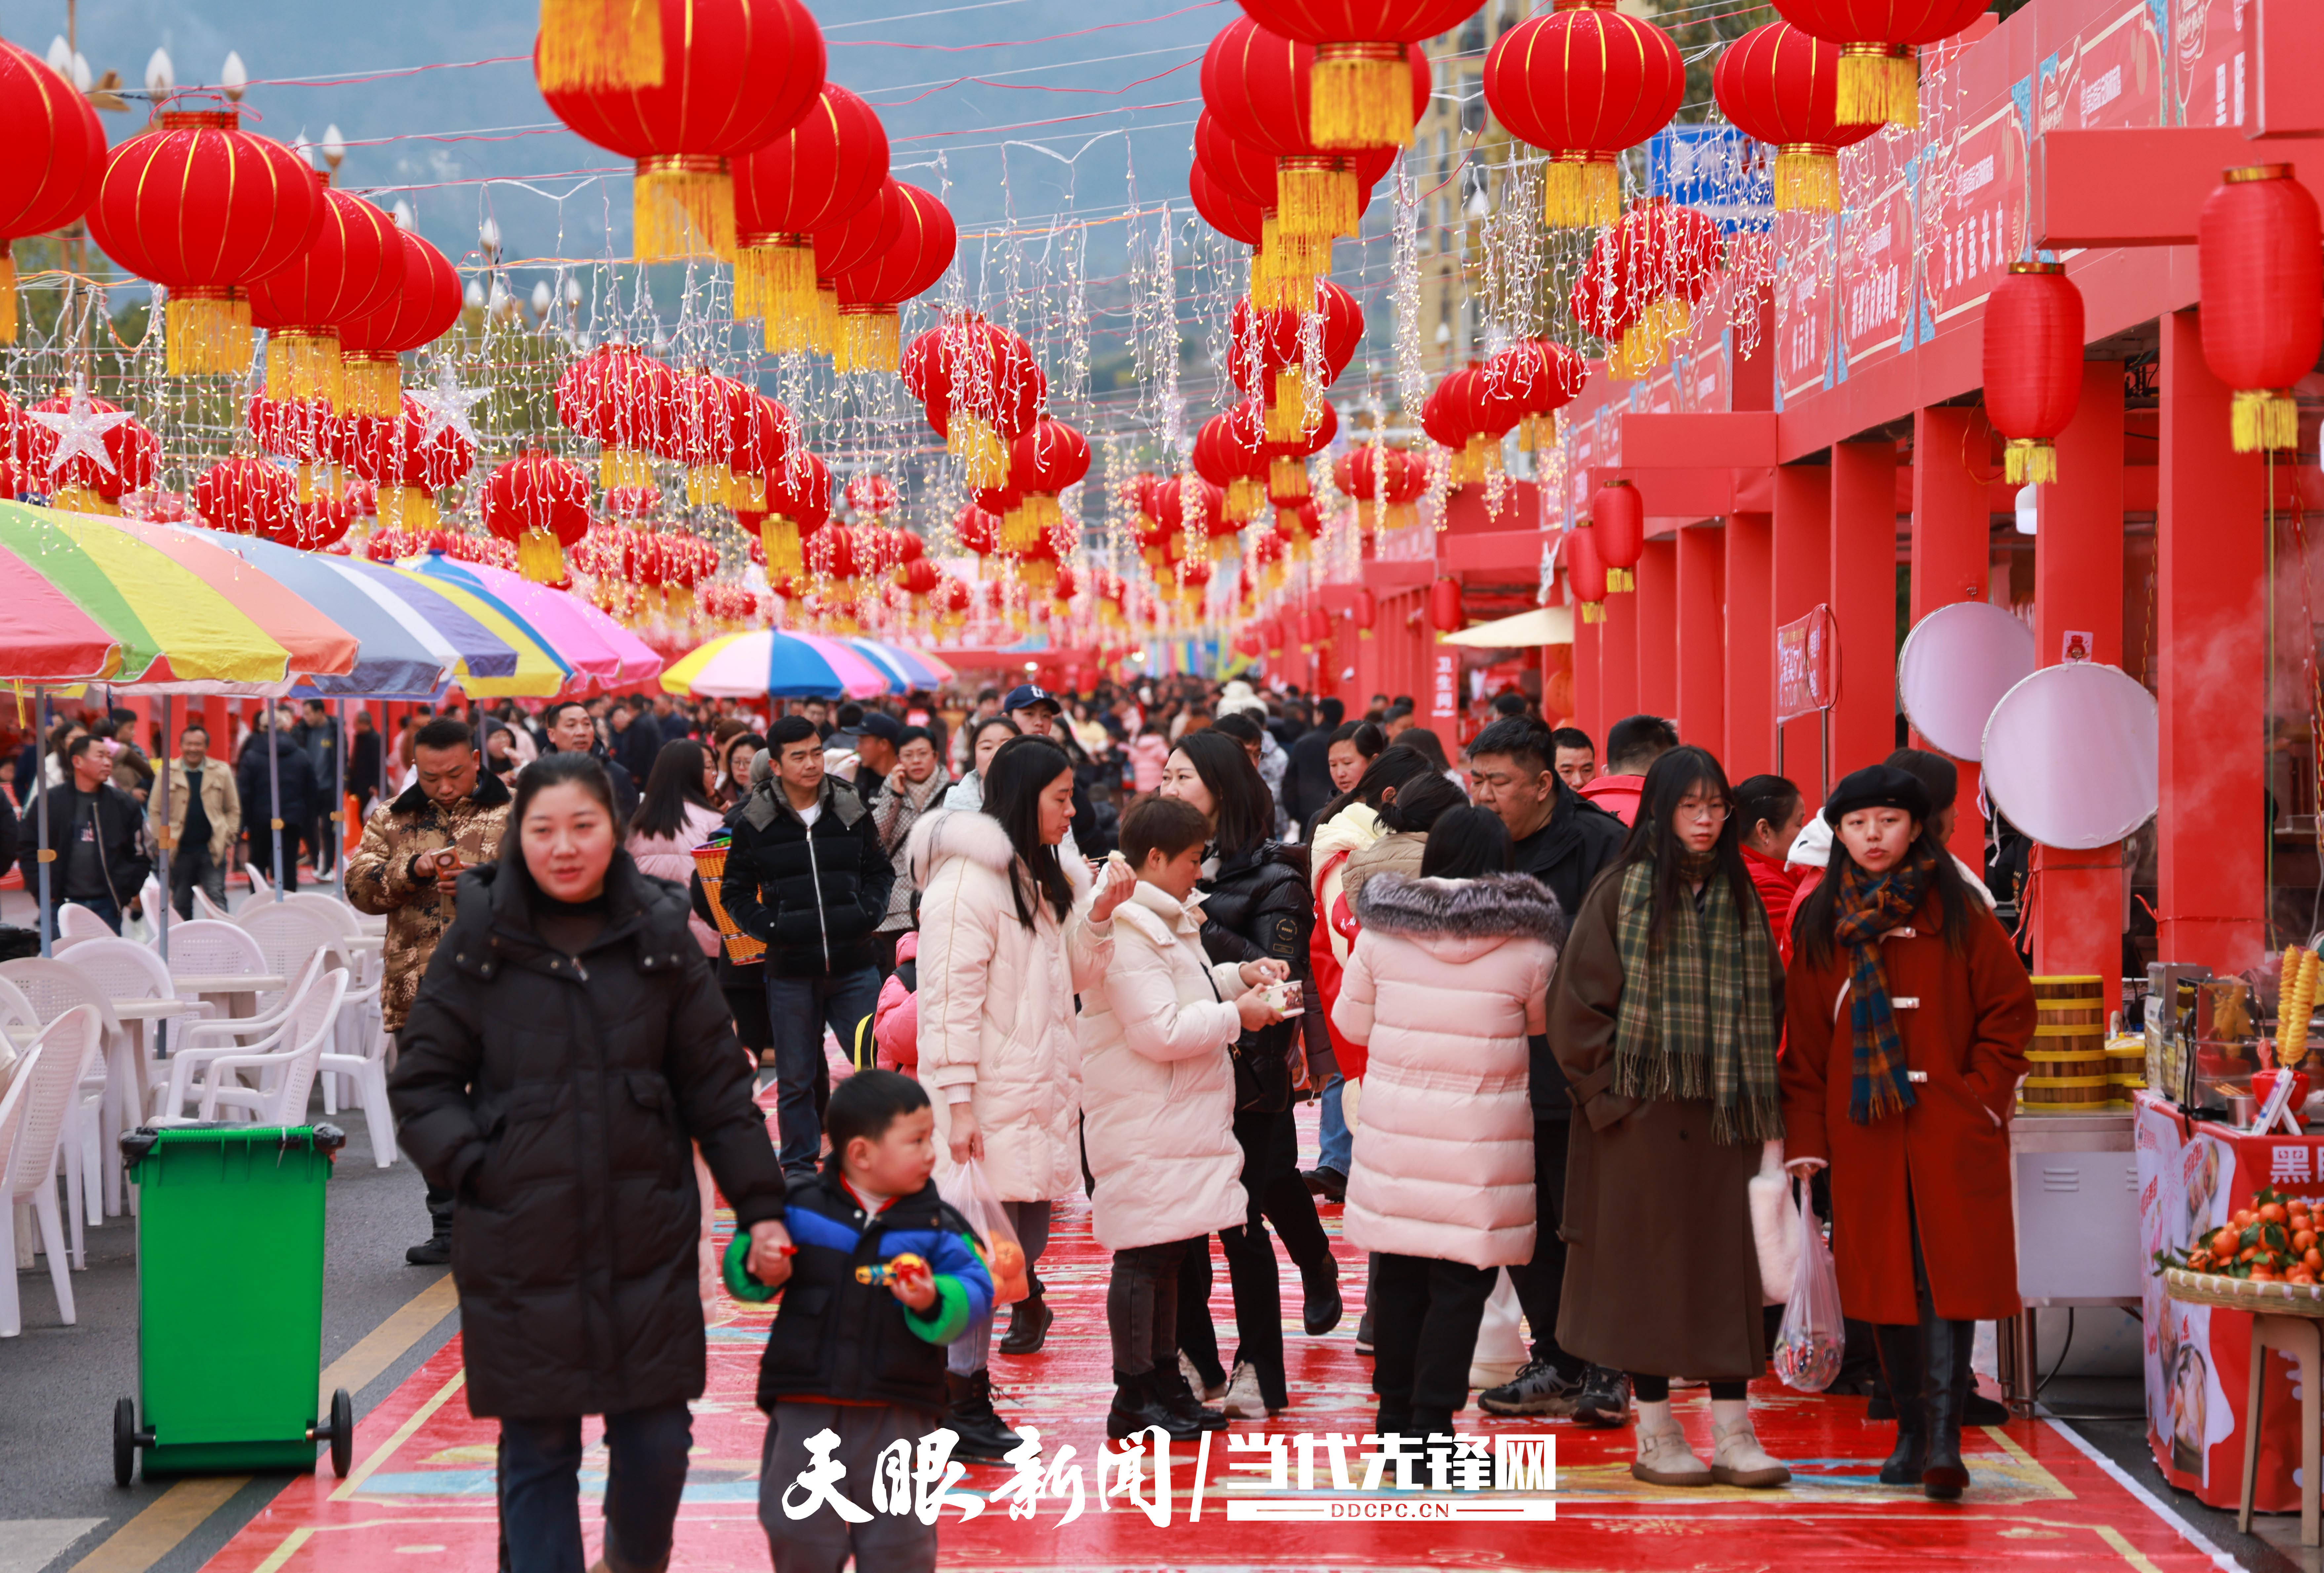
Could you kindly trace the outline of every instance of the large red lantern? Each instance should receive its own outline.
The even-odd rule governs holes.
[[[834,356],[834,370],[843,373],[860,370],[888,371],[899,367],[900,345],[898,306],[931,288],[952,264],[957,246],[956,227],[948,208],[932,194],[919,188],[890,180],[884,187],[878,200],[899,205],[896,239],[881,253],[837,279],[841,334]]]
[[[343,396],[338,326],[392,305],[401,290],[406,260],[401,234],[383,209],[328,186],[328,175],[317,172],[325,205],[306,245],[291,262],[249,286],[253,324],[267,331],[266,381],[278,397],[318,399],[337,409]]]
[[[601,445],[599,484],[608,490],[654,486],[652,453],[669,443],[675,424],[675,376],[669,367],[630,345],[616,342],[598,346],[560,375],[556,390],[557,412],[561,423]]]
[[[822,529],[830,518],[832,504],[831,474],[824,459],[803,449],[793,449],[783,465],[763,476],[765,513],[738,514],[738,523],[758,530],[770,574],[802,571],[804,541]]]
[[[30,486],[48,493],[51,507],[70,512],[120,514],[119,498],[153,485],[159,467],[160,448],[156,434],[117,405],[76,388],[25,407],[25,456]]]
[[[1063,517],[1058,494],[1084,479],[1093,458],[1087,439],[1075,427],[1044,417],[1011,442],[1011,483],[1025,497],[1019,530],[1044,537],[1059,526]]]
[[[2319,254],[2319,205],[2286,163],[2229,170],[2200,211],[2198,231],[2202,348],[2210,371],[2234,391],[2231,411],[2233,447],[2238,452],[2297,448],[2299,421],[2291,385],[2313,369],[2324,335],[2324,254]]]
[[[1315,425],[1322,390],[1336,380],[1351,359],[1365,329],[1362,311],[1349,291],[1325,279],[1315,282],[1309,304],[1302,308],[1253,309],[1248,302],[1237,300],[1231,312],[1229,371],[1237,389],[1264,400],[1268,439],[1278,442],[1295,441]]]
[[[393,297],[376,310],[337,324],[342,366],[342,407],[353,413],[384,415],[393,413],[401,396],[400,355],[426,347],[456,324],[462,308],[462,291],[457,273],[440,251],[413,233],[399,230],[403,261],[400,284]]]
[[[1837,155],[1840,149],[1865,140],[1877,131],[1877,124],[1841,125],[1838,114],[1838,84],[1843,60],[1842,48],[1779,21],[1752,30],[1724,48],[1713,73],[1713,96],[1729,120],[1751,137],[1775,147],[1774,197],[1776,209],[1841,210]]]
[[[1617,478],[1603,485],[1591,499],[1591,530],[1598,558],[1605,567],[1607,588],[1619,592],[1636,589],[1635,568],[1642,557],[1645,540],[1645,508],[1641,494],[1630,481]]]
[[[1426,466],[1409,451],[1373,441],[1357,445],[1333,461],[1334,482],[1342,493],[1355,500],[1358,528],[1367,533],[1407,527],[1417,519],[1416,504],[1427,488]]]
[[[1587,365],[1577,351],[1546,338],[1524,339],[1490,357],[1483,368],[1485,375],[1501,394],[1514,401],[1523,414],[1517,426],[1521,450],[1545,451],[1555,440],[1554,412],[1577,396],[1587,384]]]
[[[1448,31],[1479,9],[1479,0],[1241,0],[1242,9],[1265,29],[1314,48],[1309,73],[1310,127],[1317,145],[1333,150],[1400,148],[1411,143],[1416,116],[1409,96],[1410,60],[1423,41]]]
[[[1843,125],[1894,124],[1911,126],[1919,125],[1917,48],[1959,34],[1987,9],[1987,0],[1773,0],[1776,9],[1792,25],[1841,47],[1837,88],[1837,122]]]
[[[1603,616],[1603,604],[1609,592],[1609,572],[1599,553],[1594,527],[1587,525],[1565,532],[1559,546],[1565,565],[1567,583],[1584,624],[1599,622]]]
[[[1326,237],[1356,235],[1361,209],[1360,192],[1376,183],[1395,158],[1393,147],[1340,153],[1318,143],[1311,126],[1308,72],[1314,60],[1314,49],[1268,31],[1246,17],[1234,20],[1215,35],[1204,58],[1201,79],[1203,99],[1232,135],[1274,153],[1277,161],[1278,227],[1292,233]],[[1405,62],[1410,108],[1416,121],[1427,106],[1431,78],[1425,57],[1415,49]]]
[[[2004,475],[2011,485],[2055,482],[2058,475],[2054,439],[2065,429],[2077,410],[2083,370],[2084,313],[2082,298],[2059,262],[2011,263],[2007,275],[1987,300],[1983,319],[1984,400],[1988,421],[2007,440]]]
[[[1484,62],[1483,90],[1492,115],[1518,139],[1552,154],[1544,180],[1545,223],[1566,227],[1612,225],[1620,213],[1620,181],[1615,158],[1667,125],[1684,98],[1684,64],[1672,38],[1653,23],[1617,12],[1612,0],[1568,0],[1548,14],[1536,16],[1500,35]]]
[[[327,456],[376,486],[379,529],[406,533],[438,528],[439,520],[434,494],[453,485],[470,470],[476,451],[451,425],[435,422],[429,411],[406,393],[396,417],[355,416],[335,422],[327,430]]]
[[[515,546],[519,570],[528,580],[557,585],[566,578],[564,551],[579,542],[590,528],[590,487],[586,476],[576,465],[538,449],[529,449],[493,468],[481,488],[480,504],[484,523],[493,535]]]
[[[884,128],[873,110],[856,94],[826,81],[817,102],[797,125],[734,164],[738,253],[734,280],[736,318],[762,318],[778,348],[807,348],[816,306],[815,232],[844,223],[877,198],[889,173],[890,146]]]
[[[1427,600],[1430,626],[1440,634],[1459,632],[1465,625],[1462,606],[1461,581],[1451,578],[1440,578],[1431,582]]]
[[[106,138],[88,100],[36,57],[0,39],[0,145],[11,150],[0,165],[0,344],[14,343],[17,336],[17,299],[11,241],[62,228],[86,212],[95,197],[106,156]]]
[[[1222,488],[1224,515],[1240,523],[1253,518],[1265,494],[1259,479],[1267,467],[1262,415],[1253,401],[1208,419],[1197,431],[1190,458],[1196,473],[1206,482]]]
[[[192,490],[192,504],[202,523],[211,530],[274,540],[287,529],[296,532],[300,507],[297,483],[289,470],[266,459],[244,456],[216,462],[196,478]]]
[[[972,488],[999,488],[1010,484],[1010,443],[1046,414],[1047,382],[1029,345],[1020,337],[973,313],[947,319],[942,328],[918,337],[899,368],[907,393],[924,403],[930,426],[945,438],[949,451],[963,461],[964,478]]]
[[[536,39],[535,75],[551,111],[572,131],[598,146],[634,161],[633,252],[641,262],[709,254],[732,261],[736,252],[735,209],[730,161],[764,146],[797,125],[816,104],[825,78],[825,52],[819,29],[798,0],[658,0],[664,67],[657,85],[621,88],[555,86],[544,72],[543,42]]]
[[[312,170],[286,146],[240,129],[238,110],[162,111],[146,131],[112,149],[88,217],[90,234],[109,259],[168,291],[165,324],[168,372],[242,375],[249,370],[251,315],[245,287],[297,259],[319,219],[326,200]]]
[[[1306,461],[1329,448],[1339,433],[1337,412],[1327,403],[1319,403],[1320,418],[1311,429],[1280,442],[1271,442],[1267,447],[1268,465],[1267,493],[1268,500],[1278,506],[1301,504],[1311,495]]]

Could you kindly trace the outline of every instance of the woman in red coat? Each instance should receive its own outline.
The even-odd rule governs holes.
[[[1920,1484],[1930,1498],[1957,1498],[1969,1482],[1959,1448],[1975,1323],[2019,1312],[2006,1122],[2035,1019],[2031,985],[2006,935],[1930,833],[1927,791],[1911,774],[1884,763],[1843,779],[1823,810],[1835,832],[1828,873],[1798,912],[1786,989],[1787,1050],[1782,1063],[1788,1167],[1803,1175],[1830,1163],[1836,1263],[1845,1313],[1875,1325],[1881,1359],[1898,1411],[1897,1446],[1879,1475],[1884,1485]]]

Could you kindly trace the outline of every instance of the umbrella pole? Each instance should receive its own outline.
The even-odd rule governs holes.
[[[39,930],[41,954],[44,959],[53,956],[54,922],[51,903],[51,865],[55,855],[50,841],[50,795],[47,777],[50,722],[50,699],[44,690],[39,696],[38,730],[35,753],[36,761],[35,783],[37,800]]]
[[[275,700],[263,699],[267,734],[267,757],[270,794],[273,898],[278,903],[283,899],[285,870],[283,861],[283,819],[280,797],[279,763],[277,718],[274,708]]]
[[[160,837],[160,910],[156,916],[158,950],[166,967],[169,956],[169,927],[173,906],[171,860],[174,838],[170,832],[170,787],[168,747],[172,719],[173,699],[166,693],[161,697],[161,735],[155,789],[158,794],[161,834]]]
[[[329,828],[328,832],[335,839],[331,858],[334,879],[344,893],[346,828],[346,750],[349,737],[345,699],[334,701],[334,725],[337,734],[331,751],[334,763],[334,777],[332,807],[326,822]]]

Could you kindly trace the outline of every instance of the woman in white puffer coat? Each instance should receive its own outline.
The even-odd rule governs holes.
[[[1078,1124],[1082,1072],[1074,997],[1096,992],[1114,951],[1111,917],[1135,884],[1127,868],[1111,868],[1101,887],[1078,858],[1060,859],[1057,847],[1071,821],[1072,766],[1061,748],[1041,737],[1014,737],[991,756],[981,811],[941,810],[920,819],[907,841],[908,867],[921,891],[918,1074],[934,1103],[938,1189],[951,1192],[958,1166],[976,1158],[1021,1243],[1029,1276],[1047,1241],[1051,1200],[1071,1194],[1080,1181]],[[1019,1441],[992,1410],[987,1360],[991,1326],[987,1318],[950,1345],[951,1408],[946,1422],[961,1437],[955,1451],[968,1458],[997,1458]],[[1032,1296],[1018,1304],[1011,1331],[1029,1330],[1019,1348],[1038,1350],[1050,1318],[1035,1277]]]
[[[1369,1047],[1361,1125],[1356,1134],[1342,1229],[1351,1244],[1378,1254],[1372,1301],[1379,1430],[1425,1436],[1451,1431],[1452,1416],[1467,1404],[1471,1356],[1498,1269],[1530,1261],[1536,1238],[1527,1037],[1545,1032],[1546,986],[1564,923],[1554,898],[1531,876],[1508,873],[1512,844],[1499,817],[1481,809],[1458,808],[1443,814],[1430,829],[1420,877],[1379,874],[1364,883],[1353,903],[1361,930],[1343,975],[1333,1022],[1346,1036]]]

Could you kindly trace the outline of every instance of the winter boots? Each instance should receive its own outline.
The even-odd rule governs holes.
[[[948,1408],[945,1422],[959,1438],[954,1451],[962,1458],[990,1462],[1002,1462],[1009,1452],[1019,1446],[1022,1439],[1001,1420],[993,1407],[989,1369],[980,1369],[967,1375],[946,1372]]]

